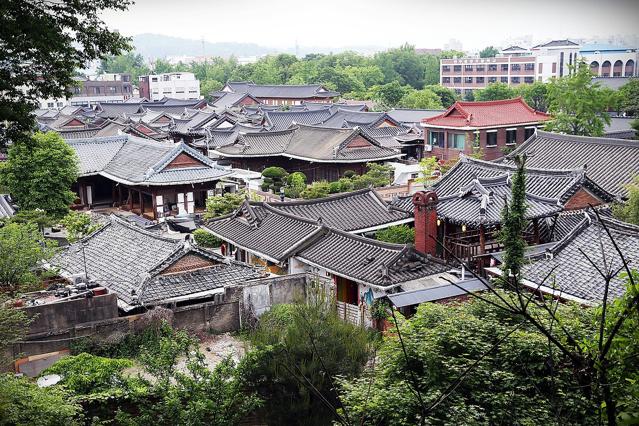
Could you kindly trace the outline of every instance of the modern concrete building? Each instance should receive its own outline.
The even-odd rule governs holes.
[[[164,98],[171,98],[185,100],[200,99],[200,83],[193,73],[187,72],[174,72],[155,75],[147,75],[139,77],[139,96],[154,101],[158,101]]]

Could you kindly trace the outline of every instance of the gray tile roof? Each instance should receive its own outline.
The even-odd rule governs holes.
[[[504,164],[512,164],[513,156],[524,153],[528,154],[527,165],[532,168],[557,169],[581,168],[585,167],[589,178],[605,190],[615,195],[626,196],[627,192],[624,186],[632,181],[633,177],[639,174],[639,142],[629,140],[576,136],[538,131],[533,136],[521,145],[504,159]]]
[[[98,116],[109,118],[113,118],[120,117],[124,115],[128,116],[133,114],[140,113],[144,111],[142,104],[126,103],[105,103],[101,102],[96,105],[95,111],[98,111]]]
[[[611,117],[611,121],[610,125],[606,125],[604,132],[604,138],[630,139],[634,139],[637,133],[631,126],[631,122],[635,119],[632,117]]]
[[[365,133],[360,128],[350,129],[338,129],[299,125],[288,130],[272,132],[268,131],[264,132],[240,133],[235,144],[219,147],[214,151],[221,156],[233,157],[266,156],[281,156],[319,162],[357,162],[376,161],[393,158],[398,158],[402,156],[400,152],[383,146],[376,140]],[[360,135],[371,144],[365,147],[349,148],[348,144]]]
[[[442,114],[446,110],[428,109],[406,109],[398,108],[396,109],[392,109],[387,112],[388,115],[396,121],[400,123],[408,123],[406,124],[420,123],[422,119],[436,116]]]
[[[10,217],[14,215],[16,211],[16,209],[9,195],[7,194],[0,194],[0,218],[6,218]]]
[[[553,247],[549,252],[552,256],[544,255],[533,259],[522,270],[523,277],[537,285],[541,284],[544,278],[553,270],[551,277],[543,284],[547,287],[552,287],[554,281],[556,287],[562,294],[578,298],[590,302],[599,303],[603,300],[604,288],[604,283],[594,266],[587,260],[582,251],[601,269],[605,270],[604,259],[609,270],[619,271],[612,281],[610,287],[610,298],[619,298],[625,293],[625,280],[620,276],[622,265],[621,260],[614,248],[611,240],[594,214],[589,213],[589,217],[583,219],[580,224],[576,227]],[[625,257],[630,263],[630,267],[636,269],[639,256],[639,227],[608,218],[602,218]]]
[[[336,112],[322,123],[321,124],[322,126],[336,128],[360,126],[375,127],[387,120],[395,125],[400,125],[400,123],[393,119],[391,116],[384,112],[369,112],[355,111],[345,108],[338,108]]]
[[[629,82],[633,78],[637,77],[593,77],[592,81],[595,83],[599,83],[602,87],[611,88],[609,89],[617,90]]]
[[[285,260],[292,255],[292,250],[298,245],[315,235],[322,229],[321,225],[314,221],[293,216],[275,209],[269,209],[259,206],[253,206],[246,202],[237,211],[230,215],[208,221],[204,227],[212,233],[222,239],[271,261],[278,262]]]
[[[99,174],[113,180],[130,185],[172,185],[214,181],[231,173],[218,167],[209,159],[196,150],[182,143],[178,144],[157,142],[135,137],[130,135],[123,136],[73,140],[68,142],[78,155],[80,162],[81,175]],[[200,165],[186,168],[174,169],[164,169],[170,162],[183,152],[199,161]]]
[[[300,124],[313,125],[321,123],[330,117],[332,113],[329,108],[324,108],[322,109],[318,109],[306,111],[269,111],[265,112],[265,119],[267,124],[271,130],[284,130],[289,128],[294,124]]]
[[[361,190],[313,200],[285,202],[269,202],[269,206],[275,209],[314,221],[318,221],[330,227],[351,232],[363,232],[368,229],[385,227],[394,224],[413,221],[413,214],[391,208],[391,206],[379,197],[375,191],[371,189]]]
[[[326,233],[295,255],[304,262],[323,268],[334,274],[359,282],[379,287],[388,287],[447,271],[452,267],[440,260],[422,254],[414,250],[412,246],[386,243],[333,229],[329,229]]]

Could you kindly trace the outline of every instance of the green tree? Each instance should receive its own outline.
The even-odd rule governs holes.
[[[222,195],[219,195],[208,197],[206,201],[206,211],[205,216],[207,219],[211,219],[231,213],[237,209],[242,204],[246,198],[246,194],[242,192],[233,193],[227,192]]]
[[[298,198],[303,190],[306,189],[306,176],[301,172],[294,172],[287,176],[287,180],[285,190],[285,196],[291,198]]]
[[[38,286],[39,280],[36,270],[41,261],[49,259],[53,254],[53,242],[45,239],[34,224],[26,224],[10,223],[0,227],[0,293],[6,293],[11,296],[23,290],[28,290]]]
[[[99,228],[98,224],[92,222],[91,217],[88,213],[74,211],[70,211],[61,221],[61,223],[66,229],[67,233],[67,237],[70,242],[74,242],[92,233]]]
[[[263,411],[267,424],[298,424],[319,425],[327,424],[336,419],[335,411],[327,407],[327,403],[336,409],[339,405],[333,381],[335,376],[350,378],[356,377],[361,371],[370,354],[371,344],[369,332],[362,328],[345,322],[338,317],[332,305],[322,298],[311,304],[277,305],[261,316],[256,329],[248,335],[253,348],[243,362],[248,362],[253,366],[247,374],[248,389],[256,391],[264,401]]]
[[[516,90],[519,94],[529,106],[538,111],[546,112],[548,108],[547,95],[547,84],[540,82],[535,82],[531,84],[520,85]]]
[[[610,117],[607,110],[610,103],[609,94],[600,87],[599,83],[593,82],[589,66],[583,62],[580,62],[574,72],[567,76],[551,79],[547,90],[548,110],[554,118],[546,124],[546,130],[576,135],[593,136],[603,136],[605,124],[610,124]]]
[[[510,280],[519,280],[521,269],[524,263],[524,254],[526,243],[523,237],[527,225],[526,216],[527,205],[526,194],[526,174],[525,169],[526,155],[514,157],[517,169],[512,179],[511,188],[511,195],[510,202],[505,205],[501,215],[502,227],[499,238],[504,248],[504,253],[502,267],[504,282],[507,286],[516,287],[517,283]]]
[[[397,82],[401,85],[408,85],[416,89],[420,89],[424,86],[425,67],[423,62],[415,51],[414,46],[405,44],[400,47],[383,52],[377,53],[374,58],[374,62],[382,71],[385,77],[385,83]]]
[[[427,86],[424,88],[430,90],[439,96],[443,108],[448,108],[452,105],[458,100],[458,96],[452,89],[442,86],[438,84]]]
[[[424,89],[420,90],[414,90],[408,93],[401,98],[399,105],[404,108],[421,109],[441,109],[443,108],[440,97],[435,93],[429,89]]]
[[[0,144],[6,144],[8,140],[21,141],[36,126],[31,112],[38,106],[37,100],[43,98],[60,98],[71,95],[70,90],[76,70],[84,68],[87,63],[110,54],[117,54],[127,47],[128,40],[116,32],[108,30],[100,17],[102,12],[108,10],[125,10],[131,2],[127,0],[102,0],[97,2],[92,0],[58,1],[16,0],[3,0],[0,4],[0,68]]]
[[[272,166],[264,169],[262,173],[263,178],[263,182],[261,186],[262,190],[267,191],[271,191],[274,193],[279,193],[280,190],[285,184],[288,173],[284,168],[280,167],[276,167]]]
[[[630,123],[631,128],[634,129],[635,133],[635,139],[639,139],[639,118],[632,120]]]
[[[639,225],[639,176],[635,176],[630,184],[626,185],[627,193],[627,198],[624,203],[613,206],[613,212],[615,217],[623,221]]]
[[[621,98],[621,108],[628,116],[639,117],[639,79],[633,78],[627,83],[619,89],[619,93]]]
[[[355,189],[362,189],[371,186],[374,188],[386,186],[390,185],[393,172],[392,166],[376,163],[367,163],[368,170],[365,174],[351,178]]]
[[[129,50],[128,52],[118,55],[110,55],[102,59],[98,71],[101,73],[127,73],[131,75],[132,81],[136,84],[139,76],[150,74],[150,69],[145,63],[142,55]]]
[[[200,86],[200,90],[205,99],[212,101],[211,93],[219,90],[225,85],[219,81],[215,80],[202,80]]]
[[[214,248],[220,247],[222,240],[217,237],[209,232],[208,232],[203,229],[196,229],[192,234],[197,244],[203,247]]]
[[[409,87],[403,86],[397,81],[393,81],[393,82],[385,84],[381,86],[374,86],[372,89],[372,99],[376,101],[383,109],[388,109],[397,106],[403,97],[411,90]]]
[[[21,340],[28,333],[29,325],[32,321],[23,310],[13,308],[5,299],[5,296],[0,296],[0,365],[5,366],[12,361],[11,356],[6,356],[13,353],[10,348],[12,344]],[[0,407],[3,405],[0,402]]]
[[[455,57],[460,58],[464,57],[466,56],[465,52],[456,50],[445,50],[440,53],[439,56],[442,59],[451,59]]]
[[[40,425],[44,426],[65,425],[73,426],[83,424],[79,418],[82,412],[80,405],[76,403],[69,392],[61,388],[41,388],[33,381],[25,377],[15,377],[9,374],[1,374],[0,379],[0,425]]]
[[[328,182],[324,181],[315,181],[300,193],[300,197],[304,199],[314,199],[327,197],[330,193],[330,186]]]
[[[424,64],[424,85],[438,85],[440,82],[440,58],[435,55],[424,55],[422,60]]]
[[[375,238],[380,241],[399,244],[414,244],[415,240],[415,229],[410,227],[407,225],[397,225],[399,226],[394,226],[380,230],[375,234]]]
[[[499,54],[499,50],[495,48],[492,46],[488,46],[481,50],[479,53],[480,58],[492,58]]]
[[[516,97],[516,93],[514,89],[510,87],[505,83],[495,82],[487,85],[484,89],[480,89],[475,91],[475,100],[480,101],[487,101],[507,99],[511,99]]]
[[[15,144],[9,150],[7,161],[0,170],[0,180],[7,188],[18,204],[21,209],[30,210],[41,209],[53,218],[59,218],[65,215],[75,198],[75,194],[70,189],[72,184],[76,182],[79,170],[77,157],[74,150],[55,132],[35,133],[28,144]]]

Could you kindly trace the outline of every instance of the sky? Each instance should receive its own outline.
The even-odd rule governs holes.
[[[442,48],[452,39],[460,40],[465,50],[477,50],[489,45],[503,45],[528,35],[535,42],[566,38],[607,39],[610,35],[633,36],[636,41],[639,30],[639,0],[435,0],[202,0],[139,0],[125,12],[111,11],[103,13],[103,19],[111,27],[128,36],[145,33],[150,33],[215,42],[247,42],[275,48],[290,48],[296,45],[329,48],[364,46],[394,47],[407,42],[419,48]]]

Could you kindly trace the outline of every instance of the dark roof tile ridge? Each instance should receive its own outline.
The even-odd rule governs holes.
[[[320,204],[346,198],[357,196],[372,191],[369,187],[352,191],[336,194],[332,194],[325,197],[315,199],[287,201],[283,202],[279,201],[275,201],[265,202],[267,204],[274,207],[279,206],[290,206],[307,205]]]
[[[114,214],[109,215],[110,223],[115,223],[123,226],[129,229],[139,233],[143,235],[149,236],[157,240],[168,242],[179,242],[181,241],[166,237],[160,236],[153,232],[143,229],[138,226],[134,224],[129,223],[126,219],[118,216]]]
[[[81,138],[66,140],[67,144],[71,145],[92,144],[109,143],[116,142],[120,142],[124,143],[128,141],[128,135],[117,135],[113,136],[106,136],[85,138]]]
[[[606,226],[624,234],[631,235],[639,238],[639,225],[637,225],[619,220],[612,217],[599,216],[600,220],[597,220],[596,216],[592,215],[593,216],[593,222],[600,226],[599,221],[604,222]]]
[[[584,210],[584,219],[580,222],[569,232],[560,240],[558,241],[556,245],[548,249],[548,252],[555,254],[559,252],[564,248],[582,232],[591,225],[592,221],[591,217]],[[541,256],[542,254],[538,255]]]
[[[462,153],[460,153],[460,160],[463,154],[466,163],[474,163],[485,167],[507,171],[517,171],[517,166],[513,164],[509,164],[501,162],[479,159],[467,156]],[[583,173],[583,167],[571,169],[560,169],[538,168],[526,167],[525,169],[526,173],[546,175],[561,175],[566,176],[577,175]],[[452,170],[452,168],[448,171]]]
[[[329,232],[351,239],[364,244],[368,244],[380,247],[385,249],[392,250],[400,250],[400,251],[408,245],[404,244],[399,244],[386,242],[366,237],[335,228],[331,227],[327,227],[329,230]]]
[[[537,137],[540,138],[554,139],[569,142],[577,142],[593,144],[618,145],[635,147],[639,149],[639,143],[637,140],[629,139],[605,138],[605,137],[590,136],[572,135],[560,133],[541,131],[543,130],[537,130]],[[509,157],[516,152],[509,153]],[[523,143],[520,147],[524,146]]]
[[[319,240],[325,236],[329,234],[329,229],[326,225],[322,225],[284,251],[281,257],[283,258],[287,258],[290,256],[302,251]]]
[[[289,212],[284,211],[272,206],[265,202],[263,206],[269,213],[275,214],[295,220],[317,226],[320,226],[317,220],[315,220],[299,216]]]
[[[238,131],[239,134],[243,136],[268,136],[286,134],[291,134],[298,130],[301,125],[297,124],[286,129],[280,130],[270,130],[254,132],[248,132]]]

